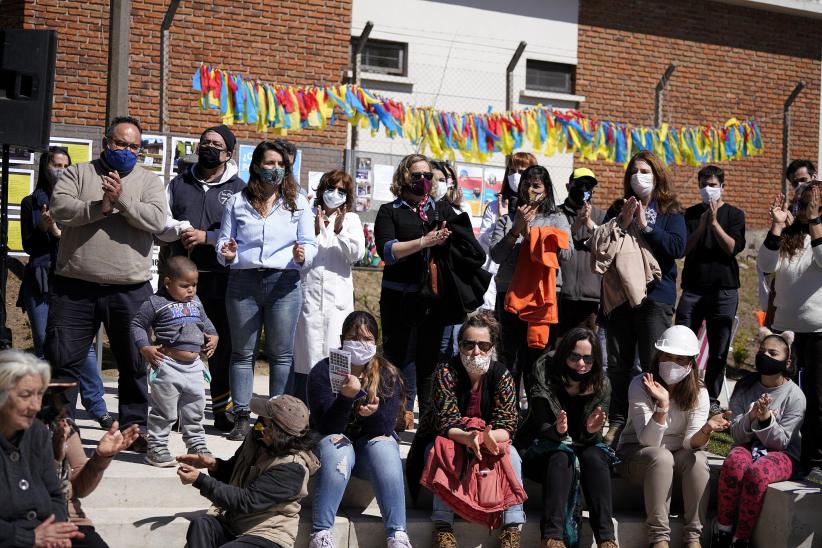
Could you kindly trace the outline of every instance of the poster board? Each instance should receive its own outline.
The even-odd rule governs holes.
[[[28,256],[23,250],[20,218],[19,214],[15,215],[10,214],[8,218],[8,256]]]
[[[29,150],[24,147],[14,146],[10,146],[9,159],[10,164],[33,164],[34,160],[34,152]]]
[[[54,136],[50,138],[50,146],[59,146],[67,149],[71,158],[72,164],[84,163],[92,161],[92,141],[88,139],[79,139]]]
[[[173,177],[177,175],[178,171],[178,163],[185,155],[196,153],[199,142],[199,138],[179,137],[172,136],[171,143],[171,159],[169,168],[170,176]]]
[[[19,207],[23,199],[34,191],[34,171],[29,169],[22,169],[10,168],[9,173],[9,188],[8,201],[10,208]]]
[[[142,150],[138,157],[138,165],[158,175],[165,175],[166,153],[166,136],[158,135],[144,134],[142,137]]]

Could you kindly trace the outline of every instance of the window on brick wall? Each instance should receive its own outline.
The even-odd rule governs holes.
[[[366,43],[362,53],[360,70],[367,72],[389,74],[403,76],[407,76],[407,59],[408,43],[369,39]],[[356,45],[357,37],[352,37],[352,51]]]
[[[574,94],[574,84],[575,66],[571,65],[527,59],[526,64],[526,89],[534,91],[563,93],[570,94]]]

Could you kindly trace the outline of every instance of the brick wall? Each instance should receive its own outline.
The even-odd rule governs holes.
[[[230,2],[181,2],[171,30],[168,87],[167,131],[184,135],[198,135],[203,128],[220,122],[219,113],[199,111],[196,94],[191,90],[191,77],[201,61],[269,81],[302,85],[338,82],[347,63],[351,13],[350,0],[334,1],[234,0]],[[53,123],[103,127],[106,109],[109,1],[12,0],[11,6],[25,4],[25,16],[6,16],[5,3],[0,25],[19,28],[21,18],[25,28],[50,28],[58,31],[59,41],[53,111]],[[129,113],[141,119],[147,132],[159,130],[160,26],[168,4],[168,0],[141,0],[132,2],[130,52]],[[307,130],[290,134],[289,138],[299,145],[344,149],[346,134],[344,123],[322,130]],[[239,138],[258,140],[264,135],[242,125],[234,127]]]
[[[728,116],[756,117],[760,124],[766,152],[757,158],[719,164],[726,170],[726,200],[746,210],[749,227],[763,227],[767,222],[766,208],[781,187],[782,105],[798,80],[803,79],[807,85],[792,108],[791,157],[817,159],[819,122],[820,56],[818,40],[810,38],[822,35],[822,21],[727,5],[709,0],[678,2],[647,0],[627,0],[616,5],[606,0],[580,0],[579,41],[576,93],[587,97],[580,110],[590,116],[653,126],[655,85],[671,61],[679,64],[664,95],[664,120],[677,126],[724,122]],[[597,199],[603,205],[621,195],[623,167],[599,162],[592,164],[606,192]],[[687,206],[699,201],[695,175],[698,168],[673,166],[671,170],[682,204]]]

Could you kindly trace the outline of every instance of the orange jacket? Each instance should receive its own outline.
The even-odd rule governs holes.
[[[542,349],[548,344],[549,325],[558,323],[558,313],[556,287],[556,275],[559,265],[557,250],[569,248],[569,238],[567,232],[555,227],[532,227],[529,233],[529,240],[521,246],[515,271],[506,295],[505,310],[516,315],[522,320],[528,322],[527,338],[529,347]]]

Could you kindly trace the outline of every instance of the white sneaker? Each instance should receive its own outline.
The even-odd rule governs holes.
[[[311,535],[310,539],[309,548],[335,548],[334,538],[331,530],[322,530]]]
[[[396,531],[393,537],[389,537],[387,540],[387,548],[412,548],[410,540],[406,532],[404,531]]]

